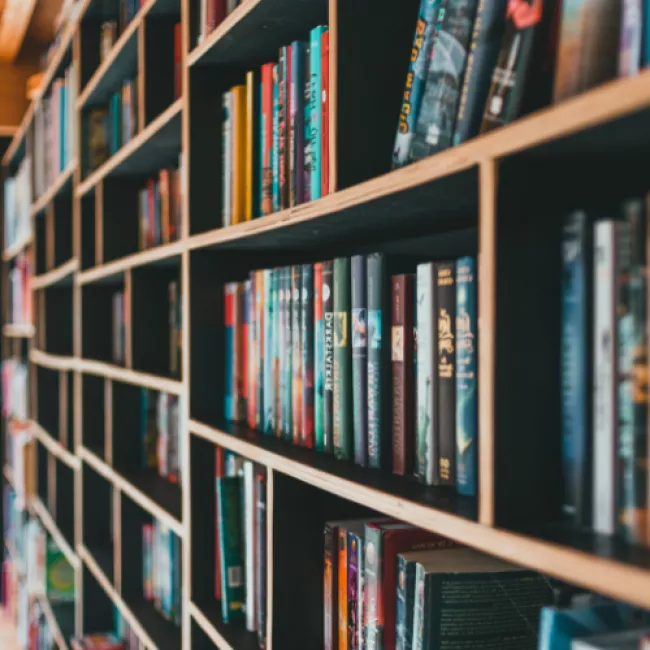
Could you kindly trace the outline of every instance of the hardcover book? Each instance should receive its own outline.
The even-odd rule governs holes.
[[[273,77],[274,63],[268,63],[261,66],[261,100],[262,110],[260,115],[261,123],[260,131],[262,148],[260,153],[262,171],[261,214],[266,215],[273,212],[272,201],[273,173],[273,164],[272,160],[273,150],[273,111],[274,101],[273,88],[274,84]]]
[[[258,343],[258,339],[259,333],[257,327],[257,293],[256,284],[257,274],[253,270],[249,275],[249,281],[250,289],[248,298],[249,302],[248,307],[251,320],[249,324],[249,334],[247,343],[248,347],[248,390],[247,413],[247,423],[250,429],[255,429],[257,424],[257,390],[259,350]]]
[[[368,446],[367,433],[367,404],[368,384],[367,380],[368,360],[368,339],[366,269],[366,259],[364,255],[356,255],[351,258],[351,292],[352,324],[352,390],[354,457],[355,464],[366,466]]]
[[[352,426],[352,402],[351,395],[352,385],[350,327],[350,318],[351,302],[350,289],[351,283],[349,258],[336,258],[333,265],[334,301],[334,344],[333,377],[333,447],[335,457],[342,460],[352,460],[353,437]]]
[[[255,293],[256,297],[255,312],[256,349],[255,353],[256,359],[257,380],[256,383],[257,390],[256,395],[256,428],[261,431],[264,431],[264,382],[266,331],[264,326],[265,324],[265,274],[263,270],[255,271]]]
[[[244,164],[245,172],[245,201],[244,220],[251,220],[259,214],[259,189],[257,185],[258,176],[255,172],[259,163],[258,158],[259,154],[257,140],[255,112],[259,102],[259,82],[256,72],[250,71],[246,73],[246,104],[245,113],[246,117],[245,136],[245,160]]]
[[[304,111],[304,157],[303,195],[302,202],[306,202],[312,199],[311,185],[312,177],[312,166],[313,164],[311,123],[312,119],[312,109],[311,102],[312,98],[311,67],[311,45],[309,41],[304,48]]]
[[[347,533],[346,522],[344,522],[337,528],[338,538],[338,650],[347,650],[348,632],[347,626],[348,622],[348,605],[347,601],[348,593],[348,537]]]
[[[245,220],[246,184],[246,88],[242,84],[231,88],[232,106],[232,144],[231,153],[232,157],[231,224],[241,223]]]
[[[317,450],[323,451],[325,447],[324,440],[324,369],[325,339],[323,309],[323,263],[315,263],[313,272],[314,276],[314,430],[315,446]]]
[[[233,96],[231,91],[227,91],[223,96],[222,137],[222,223],[224,227],[232,224],[232,177],[233,147]]]
[[[300,265],[294,265],[292,269],[292,358],[293,365],[292,414],[292,439],[294,444],[300,445],[302,440],[303,420],[302,382],[303,378],[302,363],[303,363],[301,317],[302,289],[302,269]]]
[[[324,530],[324,650],[336,650],[338,641],[338,527],[336,522],[326,522]]]
[[[310,200],[321,198],[322,167],[322,123],[321,100],[322,95],[321,42],[323,33],[326,28],[322,26],[317,26],[310,31],[310,74],[311,84],[310,103],[311,117],[310,126],[311,148],[311,169]]]
[[[622,0],[622,15],[620,23],[620,40],[618,64],[618,75],[622,78],[638,74],[641,64],[643,28],[643,0]],[[612,2],[615,6],[619,7],[619,2]],[[608,27],[614,28],[616,23]]]
[[[272,172],[272,211],[277,213],[281,208],[280,177],[280,118],[281,106],[280,83],[279,77],[280,73],[280,68],[278,64],[273,65],[273,110],[272,133],[272,150],[271,154]]]
[[[266,632],[267,580],[267,548],[266,477],[263,470],[256,473],[255,478],[255,492],[257,500],[256,507],[256,540],[255,587],[258,641],[261,649],[266,648]]]
[[[279,98],[278,121],[278,130],[279,166],[278,173],[279,195],[279,209],[285,209],[289,207],[289,166],[288,133],[288,120],[291,108],[289,104],[290,96],[290,80],[289,76],[291,51],[285,46],[280,48],[278,64],[278,94]]]
[[[359,616],[359,605],[364,594],[359,589],[361,576],[363,569],[363,526],[348,530],[347,546],[348,552],[347,596],[348,650],[359,650],[360,634],[363,628],[363,620]]]
[[[280,357],[281,361],[282,386],[281,384],[282,395],[281,399],[282,403],[283,418],[282,433],[285,440],[292,441],[292,380],[293,374],[292,343],[292,325],[291,321],[292,307],[291,267],[287,266],[282,269],[281,273],[284,297],[284,305],[282,329],[284,333],[282,338],[281,353]]]
[[[333,449],[333,383],[334,329],[334,307],[333,274],[333,261],[323,261],[323,289],[322,293],[324,325],[324,366],[323,370],[324,386],[323,411],[323,445],[324,451],[331,453]]]
[[[273,403],[273,429],[276,437],[281,437],[280,404],[281,399],[280,368],[281,351],[280,346],[280,294],[281,272],[281,268],[277,268],[272,271],[272,279],[273,287],[272,291],[273,307],[273,327],[271,337],[273,348],[273,394],[274,398]]]
[[[290,205],[294,206],[302,202],[304,198],[304,185],[305,127],[304,123],[305,111],[305,99],[304,95],[305,79],[305,44],[300,41],[294,41],[291,45],[291,98],[290,153],[291,169],[289,178],[290,188]]]
[[[265,434],[275,435],[275,386],[274,365],[275,359],[273,335],[274,325],[274,307],[273,292],[274,276],[273,271],[268,269],[263,271],[264,293],[264,347],[265,351],[264,360],[264,382],[263,393],[264,403],[262,429]]]
[[[321,177],[321,195],[326,196],[329,192],[329,84],[329,30],[325,26],[321,38],[321,72],[322,76],[321,127],[321,150],[322,154]]]
[[[301,315],[302,378],[302,421],[301,444],[311,449],[314,445],[314,319],[313,268],[311,264],[303,264],[302,269]]]
[[[244,535],[245,559],[245,601],[246,629],[252,632],[256,632],[257,626],[256,600],[255,589],[255,575],[258,558],[256,554],[256,515],[257,505],[255,491],[255,469],[253,461],[245,460],[244,465],[243,491],[244,495]]]

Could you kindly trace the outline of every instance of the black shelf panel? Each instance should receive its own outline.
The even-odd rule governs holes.
[[[182,492],[180,486],[171,482],[157,474],[154,470],[144,470],[137,472],[132,472],[124,473],[116,470],[123,478],[141,492],[150,498],[173,517],[182,523]]]
[[[96,544],[85,542],[85,547],[100,568],[111,584],[114,584],[114,560],[113,549],[108,545],[104,546],[100,546]]]
[[[181,646],[181,627],[168,620],[155,608],[151,602],[143,600],[135,600],[131,601],[127,600],[126,604],[137,619],[154,642],[159,650],[178,650]]]
[[[67,642],[75,633],[75,604],[71,602],[69,603],[54,603],[50,602],[50,606],[63,637]]]
[[[219,601],[214,600],[195,605],[219,634],[225,639],[229,646],[238,650],[259,650],[259,646],[257,633],[253,633],[246,630],[244,623],[238,624],[228,624],[223,621],[221,610],[221,605]]]

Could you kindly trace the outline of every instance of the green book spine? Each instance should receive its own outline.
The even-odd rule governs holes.
[[[365,612],[365,636],[367,650],[383,650],[383,620],[380,616],[381,609],[382,579],[382,566],[383,544],[382,531],[378,528],[365,525],[365,555],[364,578],[366,611]]]
[[[351,293],[350,258],[336,258],[334,262],[334,362],[333,410],[334,414],[333,441],[335,458],[351,461],[353,432],[352,419],[352,394],[350,327]]]
[[[411,650],[413,638],[413,622],[414,606],[415,584],[416,562],[409,561],[403,556],[399,554],[397,562],[397,568],[398,574],[396,600],[396,650]]]
[[[222,617],[225,623],[244,619],[244,613],[243,608],[245,599],[244,576],[244,560],[242,552],[241,533],[240,478],[236,477],[219,477],[217,481],[217,488],[219,532],[222,590]]]

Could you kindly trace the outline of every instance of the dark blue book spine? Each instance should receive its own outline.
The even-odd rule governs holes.
[[[457,491],[462,495],[476,496],[477,484],[477,392],[478,388],[477,377],[477,287],[476,260],[472,257],[464,257],[456,260],[456,282],[457,304],[456,329],[456,479]]]
[[[305,79],[305,43],[296,40],[291,46],[291,103],[293,138],[292,154],[293,158],[293,173],[291,179],[291,206],[304,202],[305,151],[305,124],[304,120],[305,114],[305,99],[304,95]]]
[[[564,486],[564,496],[563,511],[566,517],[577,525],[589,525],[591,501],[591,455],[590,450],[591,430],[590,423],[591,409],[590,390],[591,374],[590,369],[591,295],[591,224],[585,212],[575,212],[565,220],[563,235],[563,267],[561,348],[562,400],[562,435]]]
[[[352,321],[352,369],[354,458],[356,465],[367,466],[368,434],[367,407],[367,398],[368,380],[367,375],[368,353],[368,339],[366,276],[366,258],[363,254],[351,257]]]

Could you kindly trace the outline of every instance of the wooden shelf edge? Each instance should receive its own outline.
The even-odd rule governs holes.
[[[84,181],[79,184],[76,190],[76,196],[81,197],[90,192],[97,184],[101,180],[107,176],[119,165],[123,162],[150,139],[155,136],[157,132],[182,111],[183,101],[182,96],[173,103],[137,135],[122,147],[112,156],[96,170],[89,175]]]
[[[253,10],[259,4],[261,0],[243,0],[243,2],[237,7],[209,34],[204,38],[203,42],[196,46],[193,50],[189,52],[187,62],[188,67],[195,65],[223,38],[228,34],[230,30]]]
[[[79,556],[81,560],[88,568],[107,595],[119,610],[144,645],[151,650],[158,650],[158,646],[153,641],[125,602],[118,593],[92,555],[84,545],[80,543],[79,548]]]
[[[129,269],[176,256],[180,256],[186,248],[184,240],[180,240],[171,243],[165,244],[141,251],[125,257],[79,273],[78,278],[79,284],[83,285],[97,281],[120,273]]]
[[[79,262],[77,258],[73,258],[46,273],[34,276],[31,281],[31,286],[32,290],[42,289],[58,283],[77,272],[79,268]]]
[[[20,253],[33,242],[33,233],[31,233],[26,237],[24,237],[20,240],[8,247],[3,251],[3,260],[6,262],[10,261]]]
[[[68,165],[57,177],[51,185],[43,193],[39,199],[32,204],[31,211],[32,218],[44,210],[51,201],[57,196],[60,191],[72,177],[77,167],[77,161],[73,160]]]
[[[184,526],[182,522],[174,517],[150,497],[136,487],[131,482],[91,451],[84,447],[80,448],[80,457],[91,466],[106,479],[110,481],[119,489],[141,507],[172,530],[183,541],[185,536]]]
[[[197,605],[193,602],[189,601],[189,614],[219,650],[235,650],[224,638],[210,622]]]
[[[59,649],[60,650],[68,650],[68,646],[62,633],[59,625],[48,598],[45,594],[38,594],[36,597],[39,603],[52,632],[56,643]]]
[[[7,324],[3,326],[3,335],[7,338],[32,338],[34,335],[34,326],[29,324]]]
[[[77,366],[76,359],[70,356],[64,356],[54,355],[35,349],[31,349],[29,353],[29,359],[31,363],[46,368],[58,370],[76,370]]]
[[[16,126],[0,125],[0,137],[9,137],[13,138],[18,130],[18,127]]]
[[[610,596],[646,609],[650,607],[650,570],[601,557],[596,557],[588,553],[501,529],[491,527],[391,495],[332,475],[260,448],[241,439],[191,419],[188,428],[193,433],[269,468],[343,498],[382,512],[387,515],[443,535],[477,550]]]
[[[54,438],[36,422],[32,422],[31,429],[35,438],[46,447],[49,452],[62,462],[75,471],[80,468],[81,463],[80,459],[71,452],[64,448],[60,442]]]
[[[8,166],[12,161],[20,147],[30,125],[32,120],[35,108],[35,100],[30,104],[14,134],[13,138],[2,159],[3,166]]]
[[[183,394],[184,388],[182,381],[167,378],[137,371],[113,365],[105,362],[82,359],[77,359],[77,369],[82,372],[87,374],[91,374],[130,384],[179,396]]]
[[[43,525],[64,555],[71,566],[76,570],[80,567],[80,560],[72,548],[65,539],[61,533],[56,523],[39,497],[32,497],[30,501],[30,507],[33,513],[39,518]]]

